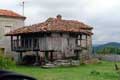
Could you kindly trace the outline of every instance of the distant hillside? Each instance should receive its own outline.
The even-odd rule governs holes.
[[[106,47],[115,47],[120,48],[120,43],[115,42],[111,42],[109,43],[108,43],[100,45],[94,46],[94,51],[96,52],[98,50],[102,49]]]

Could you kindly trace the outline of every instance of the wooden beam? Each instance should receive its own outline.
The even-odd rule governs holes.
[[[18,49],[19,42],[18,44],[19,40],[19,36],[17,36],[17,40],[16,45],[17,43],[17,47]]]
[[[88,38],[86,34],[86,49],[88,46]]]
[[[53,51],[51,51],[50,54],[50,59],[52,63],[53,61]]]
[[[13,52],[13,36],[11,36],[11,49]]]

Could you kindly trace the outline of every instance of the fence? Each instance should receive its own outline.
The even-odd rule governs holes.
[[[96,54],[93,56],[102,60],[111,61],[115,61],[119,62],[120,60],[120,55],[114,54],[107,54],[103,55],[99,54]]]

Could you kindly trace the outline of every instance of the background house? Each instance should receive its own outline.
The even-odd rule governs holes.
[[[10,10],[6,10],[0,9],[0,52],[3,53],[11,53],[10,39],[11,38],[4,35],[7,33],[11,30],[13,30],[20,27],[24,26],[24,23],[25,17],[18,14]]]
[[[77,59],[82,59],[83,57],[83,60],[88,59],[90,58],[90,54],[92,50],[92,30],[93,28],[81,22],[73,20],[64,20],[61,15],[57,15],[56,18],[49,18],[44,22],[32,25],[33,26],[28,26],[22,27],[12,31],[5,35],[10,36],[11,36],[11,47],[13,51],[18,52],[19,52],[19,59],[22,60],[22,57],[26,55],[27,55],[27,51],[28,53],[29,51],[28,55],[29,54],[32,53],[36,55],[36,62],[40,62],[39,61],[38,59],[42,57],[43,58],[49,62],[59,59],[64,59],[68,58],[73,57]]]

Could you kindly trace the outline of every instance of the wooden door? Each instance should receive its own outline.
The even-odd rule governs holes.
[[[4,48],[0,48],[0,54],[4,54],[5,50]]]

